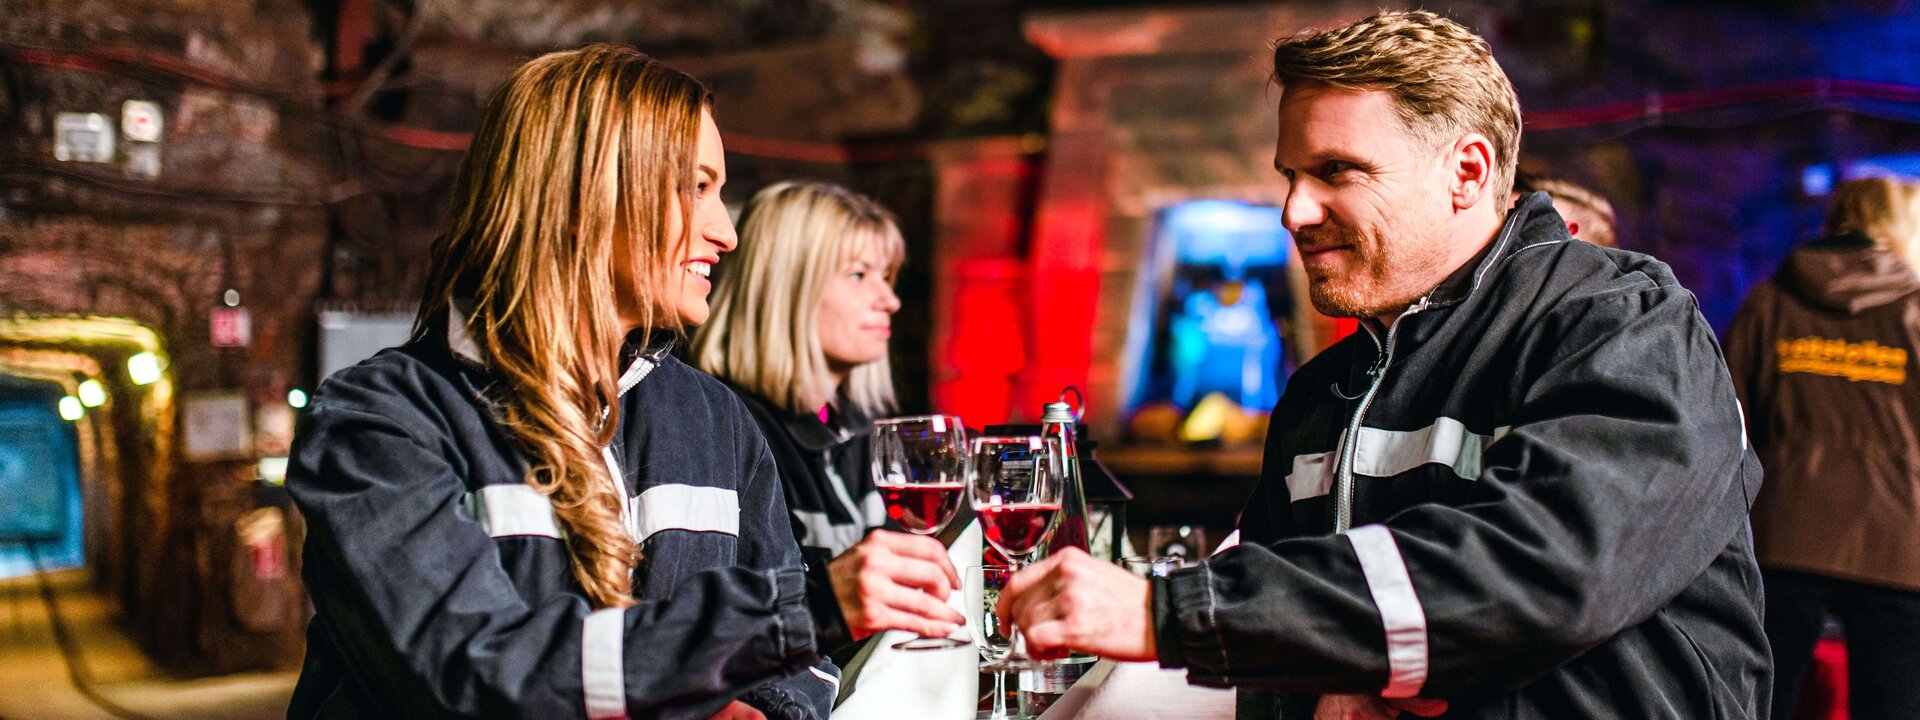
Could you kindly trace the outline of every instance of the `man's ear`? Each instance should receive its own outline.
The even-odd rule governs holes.
[[[1455,211],[1472,208],[1490,196],[1495,169],[1495,160],[1491,140],[1478,133],[1468,133],[1457,140],[1450,149],[1447,160],[1450,173],[1450,193]]]

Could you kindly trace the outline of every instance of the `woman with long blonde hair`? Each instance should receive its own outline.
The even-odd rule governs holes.
[[[837,669],[816,651],[811,616],[837,607],[811,608],[772,461],[747,412],[724,386],[666,353],[684,327],[706,320],[710,267],[737,239],[718,193],[727,173],[707,90],[698,81],[627,47],[596,45],[542,56],[520,67],[490,101],[460,173],[411,342],[332,376],[315,395],[299,433],[287,485],[309,525],[303,570],[316,611],[290,717],[826,717],[837,690]]]
[[[873,200],[839,186],[815,182],[778,183],[755,194],[743,213],[740,250],[716,268],[712,319],[696,332],[688,355],[695,366],[729,383],[740,395],[770,445],[806,565],[811,594],[843,598],[839,614],[816,614],[818,642],[828,652],[849,650],[852,642],[905,620],[924,624],[961,620],[939,600],[937,577],[954,575],[944,547],[931,538],[884,530],[887,516],[870,477],[872,417],[894,408],[894,389],[887,357],[892,315],[901,305],[891,286],[905,255],[904,240],[891,213]],[[881,602],[847,602],[856,598],[878,598]]]

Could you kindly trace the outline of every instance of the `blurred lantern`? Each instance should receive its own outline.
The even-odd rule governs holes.
[[[158,356],[148,350],[129,356],[127,363],[127,371],[132,382],[137,385],[148,385],[159,381],[162,376],[162,368]]]
[[[61,419],[72,422],[80,420],[84,415],[84,408],[80,399],[71,395],[62,397],[58,402],[58,411]]]
[[[95,379],[87,379],[78,385],[78,399],[86,408],[99,407],[105,403],[107,398],[104,385]]]

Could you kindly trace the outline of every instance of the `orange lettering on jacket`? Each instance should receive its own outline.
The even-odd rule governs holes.
[[[1902,348],[1885,346],[1873,341],[1854,342],[1810,336],[1791,340],[1780,340],[1776,342],[1780,373],[1801,373],[1843,378],[1856,382],[1874,382],[1898,385],[1905,384],[1908,352]]]

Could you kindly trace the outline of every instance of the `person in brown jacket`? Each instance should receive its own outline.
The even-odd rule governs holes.
[[[1913,360],[1920,351],[1920,277],[1904,258],[1920,225],[1909,189],[1890,179],[1869,177],[1837,187],[1821,239],[1793,251],[1772,279],[1754,288],[1727,333],[1724,352],[1744,409],[1749,436],[1767,472],[1751,515],[1767,599],[1764,626],[1775,657],[1774,709],[1780,717],[1790,718],[1826,616],[1838,617],[1848,637],[1852,718],[1920,718],[1920,377]]]

